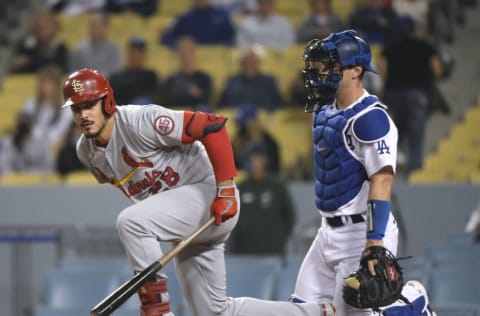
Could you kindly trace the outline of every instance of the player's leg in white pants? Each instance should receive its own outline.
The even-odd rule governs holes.
[[[359,266],[361,253],[364,249],[366,241],[366,223],[348,224],[337,228],[333,228],[327,225],[324,219],[322,224],[301,266],[297,279],[295,290],[293,295],[308,302],[328,302],[333,303],[337,310],[337,315],[367,316],[375,314],[369,309],[362,310],[354,308],[346,304],[343,300],[343,295],[342,291],[345,278],[353,272],[357,270]],[[393,216],[390,216],[384,239],[385,247],[396,253],[397,247],[398,229]]]
[[[270,302],[247,298],[226,298],[226,289],[224,247],[223,242],[234,227],[238,219],[238,215],[219,226],[212,227],[199,236],[196,240],[180,253],[176,259],[177,274],[187,300],[195,316],[219,315],[226,316],[250,316],[254,315],[271,316],[317,316],[322,315],[319,305],[315,303],[305,304],[296,304],[288,302]],[[211,182],[199,183],[161,192],[145,200],[135,204],[123,210],[117,219],[117,229],[133,270],[139,272],[163,255],[158,241],[177,242],[188,236],[210,218],[209,208],[215,193],[215,183],[212,177]],[[158,277],[165,277],[159,273]]]

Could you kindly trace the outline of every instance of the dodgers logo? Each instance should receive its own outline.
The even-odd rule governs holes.
[[[165,136],[169,135],[173,130],[175,125],[173,120],[172,118],[168,116],[163,115],[158,117],[157,117],[154,122],[154,127],[155,129],[160,135]]]

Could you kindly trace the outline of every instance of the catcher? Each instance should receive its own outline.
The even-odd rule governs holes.
[[[398,315],[409,316],[417,315],[432,316],[425,289],[420,282],[411,281],[403,285],[401,269],[395,258],[398,236],[397,224],[391,211],[390,194],[395,174],[398,135],[396,126],[387,111],[387,107],[375,95],[371,95],[363,86],[362,79],[366,72],[375,72],[371,64],[371,52],[368,42],[355,30],[347,30],[331,34],[323,39],[313,39],[306,45],[303,57],[305,62],[304,83],[307,94],[306,112],[313,112],[313,149],[315,184],[315,202],[322,218],[322,224],[300,268],[292,301],[331,302],[337,309],[337,315],[368,316],[378,312],[388,316]]]

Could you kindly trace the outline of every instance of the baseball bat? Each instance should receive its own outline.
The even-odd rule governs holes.
[[[109,315],[112,313],[126,301],[150,278],[158,271],[164,267],[167,263],[188,245],[198,236],[208,228],[215,222],[215,217],[211,217],[209,221],[199,228],[188,237],[172,248],[163,256],[139,273],[116,289],[92,309],[90,313],[91,316],[104,316]]]

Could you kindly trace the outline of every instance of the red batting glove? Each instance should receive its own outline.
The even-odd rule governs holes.
[[[215,223],[217,226],[228,219],[236,215],[237,211],[237,201],[235,193],[235,185],[230,185],[226,186],[218,186],[216,196],[210,208],[212,216],[215,216]]]

